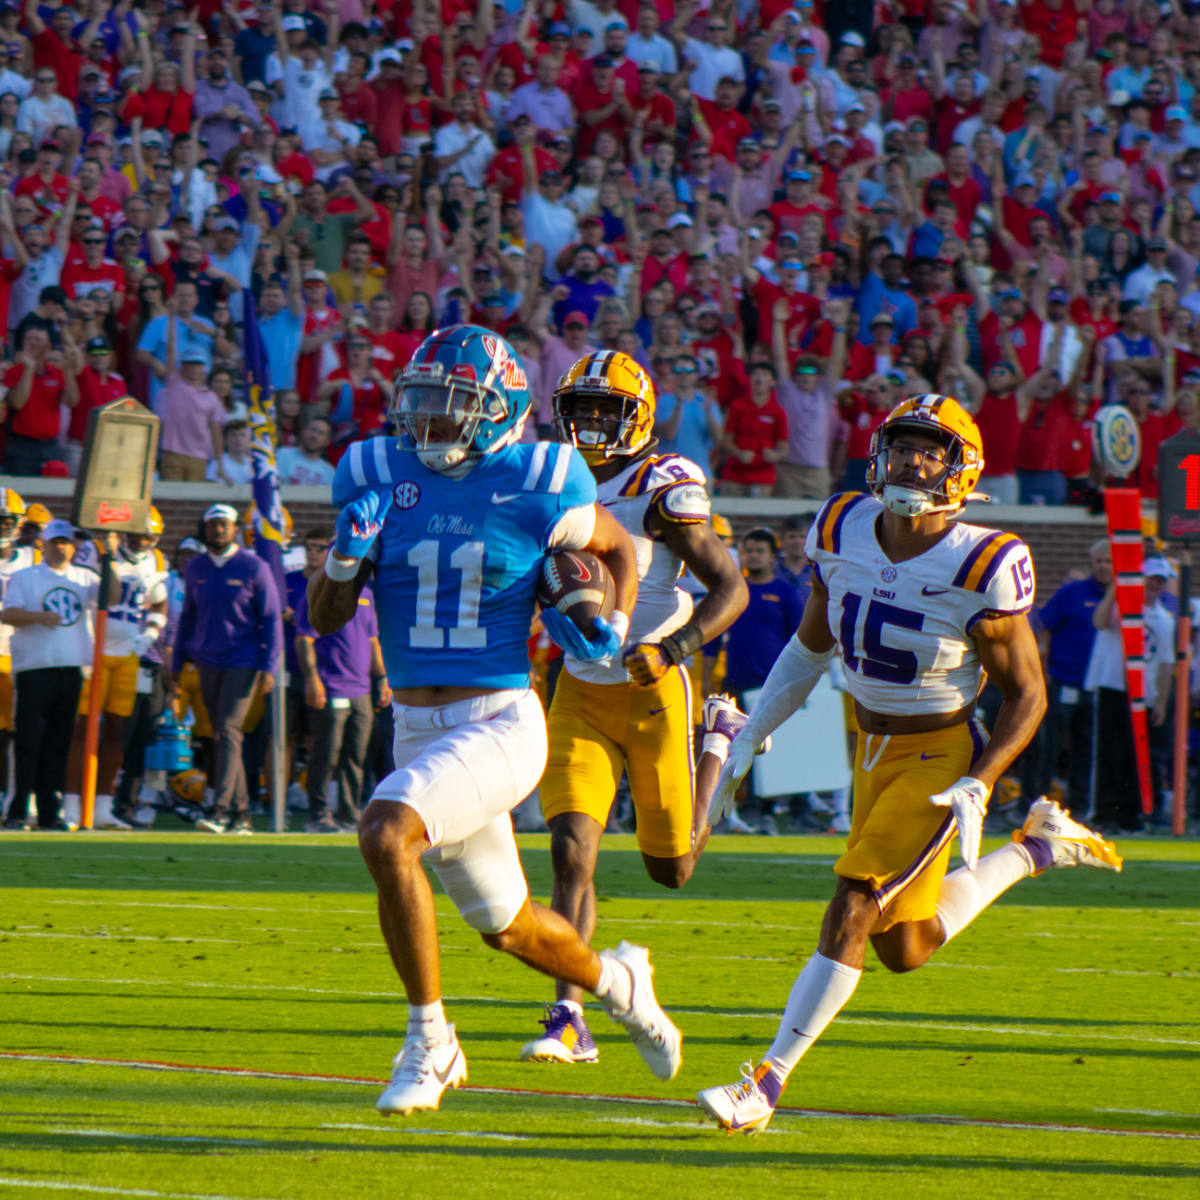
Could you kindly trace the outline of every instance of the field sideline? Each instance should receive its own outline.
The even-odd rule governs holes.
[[[797,1070],[768,1133],[756,1140],[726,1138],[701,1121],[691,1099],[700,1087],[736,1079],[739,1064],[765,1050],[794,975],[813,947],[838,838],[715,839],[687,889],[670,894],[646,880],[632,837],[611,837],[601,857],[599,947],[626,937],[651,946],[659,996],[685,1032],[685,1068],[671,1084],[657,1082],[598,1006],[588,1009],[602,1061],[570,1069],[516,1061],[552,991],[547,981],[482,945],[439,895],[447,1013],[458,1026],[471,1071],[468,1088],[445,1095],[442,1111],[388,1122],[372,1104],[402,1035],[406,1008],[375,927],[373,893],[351,838],[262,837],[233,841],[154,832],[145,835],[9,835],[0,840],[0,981],[6,1018],[0,1048],[0,1195],[236,1198],[522,1196],[600,1197],[633,1190],[667,1199],[738,1193],[766,1184],[790,1196],[866,1198],[982,1195],[1144,1197],[1200,1197],[1200,968],[1191,952],[1200,930],[1200,843],[1135,839],[1125,842],[1126,872],[1062,871],[1019,885],[920,972],[896,978],[871,961],[851,1005]],[[519,838],[535,898],[550,890],[547,838]]]

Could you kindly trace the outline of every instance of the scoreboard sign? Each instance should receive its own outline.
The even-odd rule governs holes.
[[[145,532],[150,509],[160,425],[159,418],[131,397],[125,397],[92,410],[89,415],[82,457],[70,517],[76,525],[90,530],[136,532]]]
[[[1158,536],[1166,541],[1180,543],[1200,543],[1200,433],[1189,430],[1183,430],[1160,444],[1158,456],[1159,489]]]

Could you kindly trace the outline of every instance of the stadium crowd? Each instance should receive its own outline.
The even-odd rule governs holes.
[[[898,398],[934,389],[964,398],[984,429],[985,487],[997,500],[1055,504],[1087,497],[1091,462],[1088,422],[1099,403],[1124,401],[1142,428],[1141,488],[1154,496],[1155,446],[1182,425],[1200,428],[1200,19],[1188,5],[1076,0],[897,0],[868,4],[601,1],[378,3],[348,0],[56,5],[0,4],[0,314],[5,332],[2,465],[8,474],[70,473],[93,406],[130,392],[163,416],[161,478],[245,483],[250,468],[240,382],[247,297],[257,305],[279,409],[284,482],[325,484],[346,444],[382,428],[393,378],[427,330],[465,318],[506,334],[526,360],[539,402],[529,438],[548,425],[551,391],[563,371],[588,348],[624,349],[650,370],[660,397],[657,431],[664,444],[709,467],[718,494],[822,498],[837,486],[861,486],[869,436]]]
[[[504,334],[521,355],[537,402],[526,438],[549,435],[553,388],[564,371],[590,350],[622,349],[649,370],[659,397],[654,430],[662,446],[706,467],[717,496],[817,498],[864,485],[870,436],[900,398],[933,390],[959,396],[982,427],[986,465],[981,489],[1005,503],[1087,502],[1095,480],[1089,423],[1100,404],[1126,403],[1142,430],[1138,487],[1154,497],[1156,445],[1181,427],[1200,429],[1200,22],[1191,5],[1075,0],[882,0],[879,4],[638,2],[292,0],[55,4],[2,2],[0,25],[0,316],[4,330],[0,462],[7,477],[73,473],[92,408],[127,393],[144,400],[163,420],[159,478],[233,485],[252,477],[243,374],[243,326],[253,303],[276,398],[281,482],[326,486],[349,444],[384,432],[393,381],[428,330],[465,319]],[[316,778],[338,777],[336,807],[310,782],[312,820],[323,828],[351,818],[382,736],[387,694],[372,663],[358,669],[348,697],[319,682],[320,638],[297,655],[296,624],[284,633],[293,716],[334,704]],[[782,545],[752,547],[745,566],[752,586],[804,586],[795,528],[781,530]],[[258,719],[244,680],[221,713],[228,730]],[[227,777],[219,816],[238,825],[252,799]],[[737,652],[730,667],[738,691],[769,667]],[[301,579],[330,534],[302,531]],[[1072,694],[1083,686],[1077,652],[1059,682]],[[1035,786],[1063,773],[1051,749]],[[135,815],[138,792],[125,792],[113,812]],[[302,588],[280,607],[298,623]],[[176,548],[175,571],[204,545]],[[184,672],[178,683],[195,698],[204,689]],[[184,601],[177,575],[164,603]]]

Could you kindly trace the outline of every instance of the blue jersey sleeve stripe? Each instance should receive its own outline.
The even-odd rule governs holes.
[[[352,443],[345,456],[348,463],[351,476],[355,485],[359,487],[368,485],[363,462],[362,441]]]
[[[522,486],[522,490],[529,491],[533,490],[545,464],[549,449],[549,443],[537,442],[533,449],[527,474]]]
[[[559,446],[548,490],[550,494],[556,495],[562,492],[566,479],[573,447],[566,444]]]
[[[387,458],[387,449],[388,439],[381,436],[376,436],[370,439],[378,482],[384,485],[391,485],[392,477]]]
[[[976,562],[991,543],[1004,535],[1002,531],[997,530],[982,539],[965,558],[951,583],[953,587],[964,587],[968,576]]]

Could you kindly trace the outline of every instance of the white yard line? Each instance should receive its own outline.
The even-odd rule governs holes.
[[[45,1192],[58,1191],[85,1194],[151,1198],[151,1200],[251,1200],[246,1197],[232,1197],[210,1194],[167,1192],[146,1189],[96,1185],[85,1182],[73,1182],[50,1179],[40,1179],[0,1176],[0,1187],[22,1188]]]

